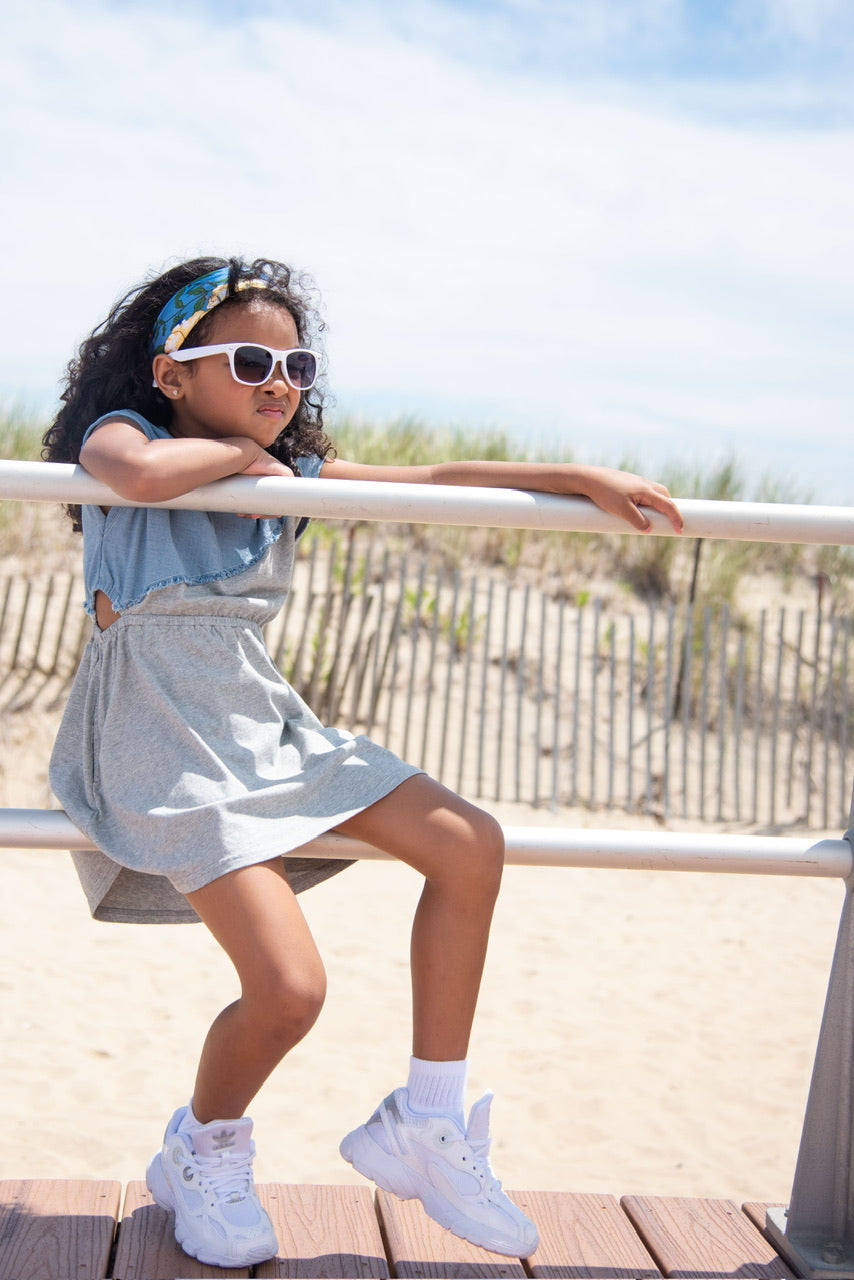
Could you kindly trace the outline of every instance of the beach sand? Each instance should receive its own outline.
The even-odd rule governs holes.
[[[837,881],[709,874],[510,867],[505,875],[471,1053],[470,1100],[493,1088],[494,1166],[509,1187],[784,1200],[788,1198],[843,890]],[[1,1177],[140,1178],[169,1114],[189,1096],[199,1047],[211,1018],[238,993],[230,967],[201,926],[125,926],[92,923],[66,853],[0,851],[3,998],[0,1004],[5,1112]],[[409,1050],[408,928],[419,887],[418,876],[396,863],[363,863],[304,895],[303,905],[329,969],[329,998],[316,1028],[275,1073],[253,1106],[260,1180],[345,1183],[361,1180],[337,1155],[338,1141],[405,1077]],[[24,807],[48,803],[44,771],[56,718],[36,713],[7,723],[0,761],[0,803]],[[502,805],[492,809],[505,825],[655,826],[650,818]]]

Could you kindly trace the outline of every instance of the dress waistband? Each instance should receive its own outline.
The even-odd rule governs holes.
[[[261,626],[256,619],[245,616],[213,612],[204,614],[196,612],[184,614],[147,612],[141,613],[131,612],[120,615],[106,628],[102,630],[94,622],[93,627],[93,638],[102,641],[113,634],[135,626],[166,628],[208,627],[215,626],[220,628],[227,627],[242,630],[249,629],[261,636]]]

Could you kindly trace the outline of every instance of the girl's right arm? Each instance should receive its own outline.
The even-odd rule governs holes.
[[[241,473],[292,476],[291,470],[249,438],[238,436],[215,439],[184,437],[150,440],[129,421],[118,418],[106,422],[93,432],[81,449],[80,464],[92,475],[123,497],[142,504],[155,503],[177,497],[214,480]]]

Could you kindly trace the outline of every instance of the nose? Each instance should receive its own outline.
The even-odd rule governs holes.
[[[281,361],[275,365],[265,385],[265,389],[279,395],[290,390],[290,385],[284,375]]]

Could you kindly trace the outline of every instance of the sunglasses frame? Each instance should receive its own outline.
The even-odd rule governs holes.
[[[234,380],[241,385],[257,387],[265,385],[272,377],[277,367],[280,367],[285,381],[292,389],[299,391],[307,391],[316,384],[320,363],[320,355],[309,348],[299,347],[281,350],[271,348],[262,343],[244,341],[193,348],[181,349],[167,353],[171,359],[181,362],[218,354],[224,354],[228,357],[231,374]],[[235,353],[243,347],[254,347],[267,353],[272,359],[270,373],[260,382],[248,382],[237,375],[234,360]],[[290,379],[287,369],[287,357],[296,353],[311,355],[315,361],[316,370],[314,379],[309,385],[296,383]]]

